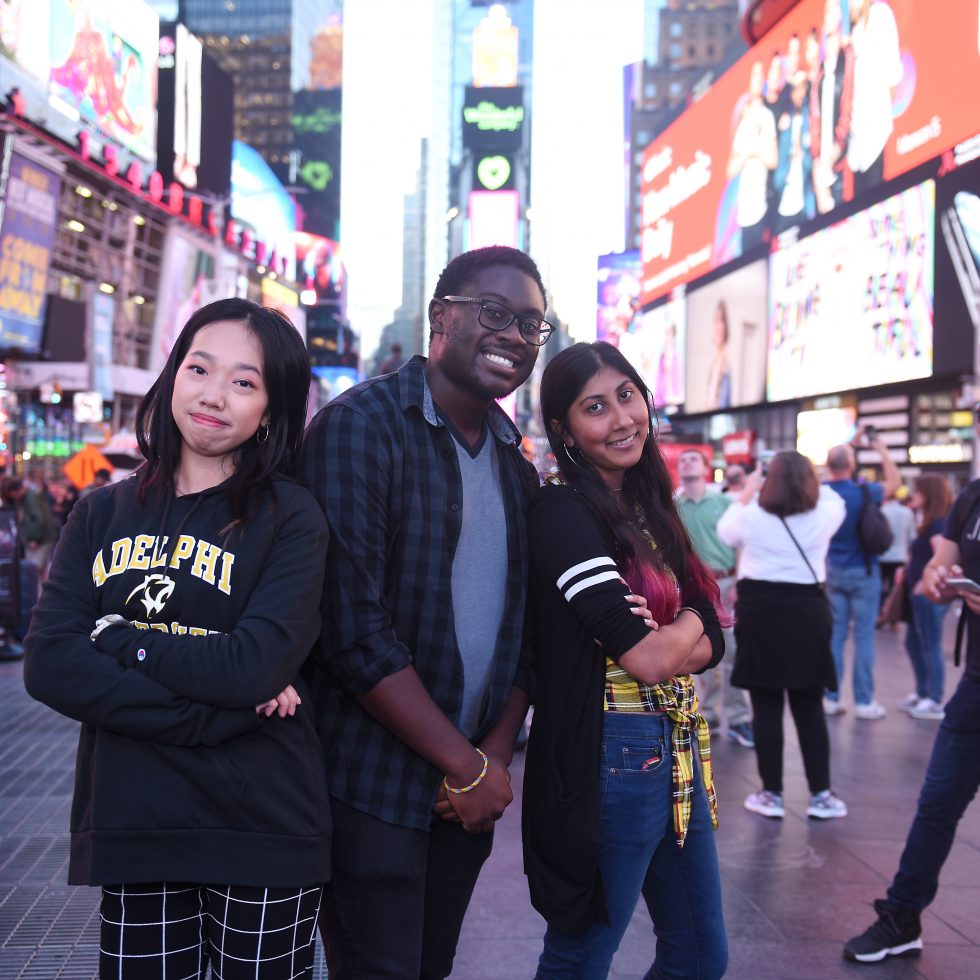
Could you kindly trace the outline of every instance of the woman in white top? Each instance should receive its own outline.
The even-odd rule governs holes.
[[[748,476],[742,495],[725,512],[717,525],[718,536],[728,545],[741,549],[735,611],[736,660],[732,675],[732,685],[749,689],[753,710],[753,731],[762,790],[745,798],[745,808],[765,816],[783,818],[782,772],[784,691],[788,698],[799,740],[811,796],[807,816],[823,819],[846,816],[846,805],[830,791],[829,740],[822,705],[823,690],[836,690],[837,680],[830,647],[832,623],[830,608],[824,593],[825,560],[831,537],[845,519],[844,500],[828,487],[820,485],[814,465],[800,453],[780,452],[772,459],[764,483],[758,470]]]

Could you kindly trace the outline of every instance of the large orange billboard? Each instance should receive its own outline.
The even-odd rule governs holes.
[[[641,302],[646,305],[674,288],[765,244],[780,233],[826,213],[933,158],[980,131],[980,113],[970,95],[980,88],[980,17],[978,0],[945,0],[941,5],[917,0],[804,0],[712,86],[707,93],[646,149],[643,162]]]

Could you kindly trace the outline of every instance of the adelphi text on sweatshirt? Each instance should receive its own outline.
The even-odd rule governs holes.
[[[312,700],[298,672],[318,634],[327,526],[314,497],[291,481],[279,477],[245,528],[232,528],[225,484],[194,494],[139,504],[137,476],[84,496],[71,511],[26,640],[25,685],[32,696],[81,723],[72,814],[69,883],[90,885],[166,881],[284,888],[314,885],[330,878],[330,822],[322,750],[315,728]],[[293,683],[303,700],[293,717],[259,717],[254,708]],[[98,618],[118,613],[129,622],[110,626],[91,639]]]

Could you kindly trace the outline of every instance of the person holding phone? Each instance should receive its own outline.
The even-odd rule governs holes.
[[[866,931],[850,940],[844,947],[844,957],[859,962],[877,962],[890,955],[914,954],[922,949],[921,914],[937,894],[940,872],[951,848],[959,820],[980,789],[980,593],[960,580],[980,581],[980,480],[973,480],[956,498],[934,553],[923,571],[923,594],[932,602],[947,604],[957,598],[963,599],[967,630],[966,662],[964,672],[940,723],[916,811],[895,876],[884,899],[874,901],[878,918]]]
[[[242,298],[209,303],[190,318],[137,413],[137,439],[147,462],[134,476],[88,494],[73,507],[25,642],[24,682],[29,694],[82,724],[77,752],[68,883],[101,886],[100,977],[203,977],[209,968],[226,980],[311,977],[321,888],[330,875],[331,824],[322,755],[309,693],[298,673],[318,635],[327,523],[311,494],[292,480],[303,435],[311,366],[301,335],[283,315]]]
[[[923,571],[943,539],[942,535],[953,498],[947,478],[938,474],[923,474],[916,478],[910,503],[918,518],[918,532],[912,544],[904,579],[911,615],[907,628],[905,644],[914,672],[916,689],[898,703],[899,709],[918,719],[942,719],[945,664],[942,647],[942,628],[947,606],[932,602],[924,593]]]

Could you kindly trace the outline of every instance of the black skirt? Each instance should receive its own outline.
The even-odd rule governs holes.
[[[734,686],[751,689],[837,689],[836,670],[831,651],[832,616],[828,600],[821,585],[788,583],[743,579],[738,582],[734,630],[736,642],[736,652],[731,681]]]

